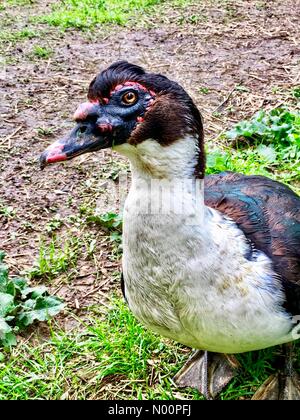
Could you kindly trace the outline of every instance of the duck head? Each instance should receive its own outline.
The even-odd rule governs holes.
[[[139,162],[145,171],[152,172],[159,177],[163,172],[162,167],[178,165],[180,159],[189,163],[195,177],[203,179],[205,163],[203,140],[203,129],[201,115],[190,97],[180,85],[164,76],[159,74],[147,73],[140,67],[124,61],[120,61],[113,64],[95,77],[90,84],[88,92],[88,102],[80,104],[74,115],[76,126],[68,135],[48,147],[42,154],[40,158],[41,169],[49,164],[69,159],[88,152],[95,152],[102,149],[111,148],[128,157],[133,162]],[[172,160],[167,164],[159,161],[159,156],[163,156],[163,160]]]

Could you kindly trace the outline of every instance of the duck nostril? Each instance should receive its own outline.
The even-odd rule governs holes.
[[[110,132],[112,131],[112,125],[109,123],[104,122],[106,123],[101,123],[97,124],[97,127],[98,129],[101,133]]]

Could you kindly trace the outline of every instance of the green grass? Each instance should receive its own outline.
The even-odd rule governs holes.
[[[40,245],[38,258],[35,262],[33,267],[28,274],[31,279],[35,279],[42,278],[50,280],[59,274],[67,271],[70,267],[74,267],[76,264],[78,255],[79,241],[77,237],[70,236],[63,244],[54,237],[53,237],[48,245],[43,240]],[[59,226],[49,222],[46,227],[47,230],[51,229],[50,233],[59,228]]]
[[[15,31],[7,30],[0,31],[0,41],[6,43],[12,43],[14,44],[20,41],[27,39],[31,39],[39,37],[40,35],[37,31],[32,29],[26,28],[23,29],[19,31]]]
[[[32,53],[33,56],[39,59],[47,59],[52,56],[53,52],[53,50],[47,47],[44,47],[39,45],[35,45],[33,48]]]
[[[104,317],[99,314],[94,314],[86,324],[81,323],[80,327],[72,332],[67,333],[54,326],[50,339],[43,343],[33,346],[25,343],[19,345],[0,367],[0,398],[19,399],[38,398],[49,399],[74,398],[103,398],[108,397],[140,399],[145,398],[174,398],[172,385],[170,379],[185,356],[185,352],[178,346],[171,346],[138,324],[123,302],[115,298],[111,302],[112,308]],[[108,384],[113,381],[114,387]],[[153,379],[150,384],[151,375]]]
[[[180,345],[163,339],[147,330],[137,322],[122,299],[113,296],[110,302],[111,307],[105,314],[101,314],[91,307],[89,320],[85,322],[78,320],[81,324],[70,332],[63,331],[55,323],[50,324],[51,335],[46,341],[29,344],[25,340],[16,347],[11,354],[7,354],[0,366],[0,399],[102,399],[106,398],[125,399],[203,399],[197,391],[192,389],[179,390],[172,382],[172,378],[190,354],[187,349]],[[237,376],[221,394],[220,399],[249,398],[257,387],[275,370],[272,366],[275,356],[273,348],[263,351],[243,354],[238,356],[241,366]]]
[[[118,0],[66,0],[63,2],[56,2],[53,6],[53,11],[48,15],[39,17],[40,21],[47,23],[51,25],[58,26],[65,28],[76,28],[80,29],[89,28],[91,29],[98,25],[109,23],[121,25],[125,25],[137,12],[141,13],[147,9],[156,5],[162,2],[162,0],[124,0],[121,2]]]

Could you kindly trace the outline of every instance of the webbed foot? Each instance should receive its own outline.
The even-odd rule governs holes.
[[[287,344],[283,345],[284,352],[283,353],[283,359],[284,361],[283,366],[279,372],[269,377],[261,386],[256,392],[252,398],[252,400],[300,400],[300,377],[293,368],[293,358],[294,360],[293,347],[294,347],[292,343]]]
[[[295,373],[291,376],[287,376],[281,373],[278,373],[269,377],[261,386],[256,392],[252,398],[252,400],[300,400],[300,384],[299,375]]]
[[[179,387],[191,387],[195,388],[208,399],[213,399],[230,381],[236,374],[239,364],[235,357],[224,354],[202,351],[196,351],[190,358],[179,372],[175,375],[174,380]]]

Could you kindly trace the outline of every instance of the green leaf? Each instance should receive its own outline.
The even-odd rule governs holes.
[[[261,144],[257,148],[258,153],[263,159],[269,163],[274,163],[277,159],[277,154],[274,148],[274,147]]]
[[[13,281],[9,280],[7,283],[6,289],[6,293],[7,293],[13,296],[14,297],[16,293],[15,285],[14,285]]]
[[[26,297],[29,295],[31,295],[31,299],[35,299],[45,294],[47,290],[46,286],[39,286],[35,287],[27,287],[22,290],[22,297]]]
[[[1,250],[0,253],[0,263],[3,263],[5,256],[5,252]]]
[[[24,306],[24,310],[17,316],[18,320],[17,324],[22,328],[32,324],[36,320],[40,321],[44,321],[48,320],[53,316],[59,313],[63,309],[64,305],[60,299],[50,296],[41,296],[36,299],[30,299],[25,302]]]
[[[214,150],[207,155],[207,160],[206,165],[208,174],[223,171],[228,169],[227,166],[227,160],[228,156],[227,153],[222,152],[219,150]]]
[[[7,265],[3,264],[4,253],[0,251],[0,346],[5,347],[11,347],[17,343],[15,334],[21,329],[31,324],[36,320],[44,321],[57,314],[65,306],[60,299],[46,295],[47,291],[46,286],[28,287],[28,283],[26,279],[20,278],[9,278]]]
[[[4,335],[12,331],[12,329],[8,324],[3,317],[0,317],[0,339],[2,339],[6,336]]]
[[[112,241],[121,242],[122,238],[122,235],[118,232],[112,232],[110,235],[110,240]]]
[[[14,298],[12,295],[5,293],[0,292],[0,317],[4,317],[12,311],[15,307],[14,302]]]
[[[21,292],[22,292],[22,291],[27,285],[27,280],[23,278],[14,278],[13,281],[16,288]]]
[[[98,223],[107,228],[107,229],[116,228],[122,228],[122,215],[114,213],[108,212],[100,215],[95,215],[87,217],[87,221],[89,222],[93,222]]]
[[[0,292],[5,292],[6,290],[7,283],[8,279],[8,269],[6,265],[2,264],[0,264]]]
[[[4,338],[0,340],[2,344],[4,347],[8,347],[15,346],[17,344],[17,340],[15,334],[12,332],[8,332],[10,333],[6,333]]]
[[[15,334],[14,334],[12,329],[3,318],[0,317],[0,345],[1,345],[5,347],[10,347],[16,345],[16,339]]]
[[[257,150],[257,155],[264,159],[264,163],[271,164],[275,162],[281,166],[292,161],[297,161],[300,151],[300,115],[299,111],[293,110],[289,110],[286,108],[276,108],[269,111],[261,111],[253,116],[250,120],[237,123],[231,130],[225,133],[228,138],[235,139],[242,137],[255,140],[256,145],[260,143]]]

